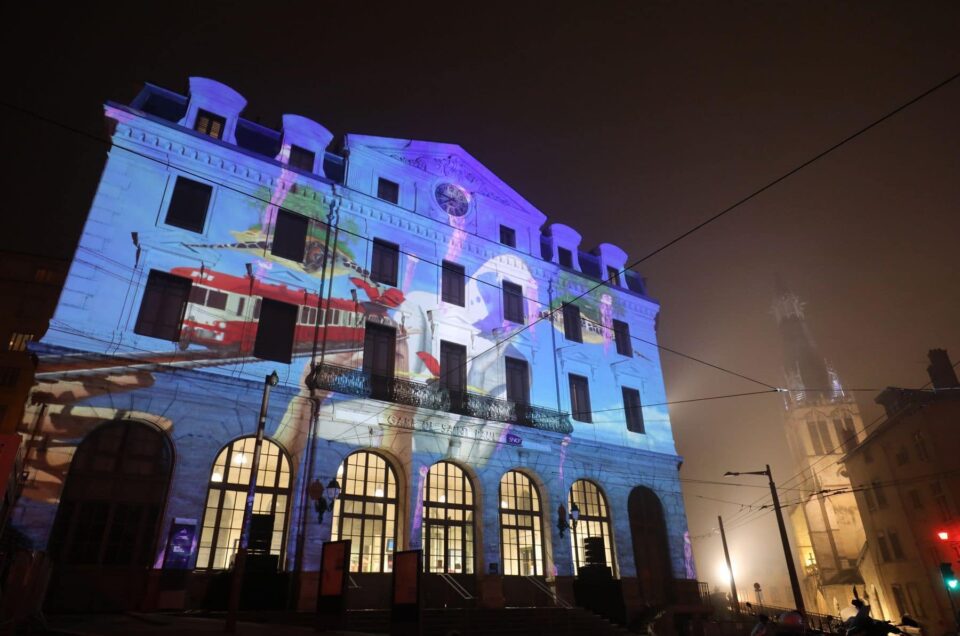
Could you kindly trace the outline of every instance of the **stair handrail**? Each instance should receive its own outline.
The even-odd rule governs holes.
[[[564,609],[571,609],[572,605],[559,596],[556,591],[555,588],[538,578],[530,575],[526,575],[523,577],[539,590],[547,594],[556,605]]]
[[[465,600],[473,600],[475,597],[448,573],[439,573],[439,576],[459,595]]]
[[[348,587],[351,589],[361,589],[361,586],[357,584],[353,577],[351,577],[353,576],[348,574]]]

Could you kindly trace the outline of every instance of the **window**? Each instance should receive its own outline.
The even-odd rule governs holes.
[[[620,272],[617,268],[608,266],[607,269],[607,280],[609,284],[617,286],[621,286]]]
[[[909,454],[907,448],[903,445],[901,445],[895,455],[895,459],[898,466],[901,466],[909,463]]]
[[[221,139],[223,135],[226,121],[224,117],[215,114],[199,108],[196,118],[194,130],[217,139]]]
[[[833,419],[834,427],[839,443],[841,444],[845,453],[851,452],[857,445],[857,436],[851,416],[845,416],[842,418],[837,417]]]
[[[875,495],[877,503],[880,508],[886,508],[888,505],[888,501],[882,488],[878,481],[872,481],[871,487]]]
[[[592,415],[590,403],[588,381],[585,377],[573,374],[569,374],[569,382],[572,418],[582,422],[592,422]]]
[[[34,335],[16,332],[13,332],[8,343],[8,350],[13,351],[26,351],[29,342],[33,341]]]
[[[178,276],[151,269],[141,304],[134,332],[138,334],[175,342],[179,341],[183,318],[191,292],[191,280]]]
[[[572,268],[573,266],[573,256],[571,250],[562,247],[558,247],[558,261],[560,265],[565,267]]]
[[[579,519],[575,527],[570,530],[575,575],[580,567],[586,564],[585,539],[596,536],[603,540],[605,560],[614,576],[618,576],[614,557],[609,510],[605,497],[596,484],[586,480],[578,480],[572,484],[568,500],[568,513],[576,505],[579,510]]]
[[[182,177],[177,177],[164,222],[169,225],[199,233],[203,232],[204,227],[212,192],[212,186]]]
[[[336,478],[342,487],[341,495],[334,501],[331,541],[351,539],[349,572],[392,572],[393,556],[397,543],[397,512],[398,496],[396,475],[391,465],[381,456],[369,451],[359,451],[349,455],[339,467]]]
[[[935,481],[931,486],[931,490],[935,502],[940,513],[941,520],[945,522],[952,520],[952,514],[946,495],[943,491],[941,483],[939,481]]]
[[[467,381],[466,376],[467,354],[465,346],[441,340],[440,355],[440,385],[450,392],[451,402],[455,407],[462,404]]]
[[[270,360],[285,363],[290,363],[292,357],[295,332],[299,306],[265,298],[262,301],[253,353],[257,357],[264,360]]]
[[[917,584],[913,582],[908,582],[906,585],[909,598],[914,611],[913,616],[920,618],[925,618],[926,614],[921,595]]]
[[[564,329],[564,335],[567,340],[578,342],[582,342],[581,320],[579,308],[575,305],[569,304],[563,304],[562,310]]]
[[[873,461],[873,455],[870,449],[868,448],[864,448],[863,453],[863,455],[865,463],[872,463]]]
[[[221,310],[225,309],[228,299],[228,295],[222,292],[197,285],[193,285],[190,291],[189,303]]]
[[[889,533],[889,540],[893,555],[894,558],[898,560],[903,560],[906,558],[899,539],[898,533],[892,530]]]
[[[506,396],[508,400],[517,404],[529,404],[529,391],[530,393],[528,363],[524,360],[510,357],[506,357],[505,361],[506,367]]]
[[[154,562],[161,512],[164,506],[173,462],[171,445],[166,435],[154,427],[125,419],[101,425],[84,438],[74,454],[50,538],[51,553],[57,563],[96,565],[102,564],[148,567]]]
[[[522,287],[513,283],[507,281],[503,281],[503,303],[504,319],[515,323],[524,324],[524,319],[523,304]]]
[[[371,280],[393,286],[397,285],[399,254],[399,247],[395,244],[383,241],[379,239],[374,239],[372,251],[372,259],[370,276]]]
[[[316,157],[315,153],[295,145],[291,145],[288,163],[289,166],[308,172],[313,172]]]
[[[453,463],[442,461],[433,465],[428,472],[424,492],[423,521],[423,542],[425,547],[424,566],[427,572],[436,573],[472,574],[474,570],[474,505],[472,484],[462,469]]]
[[[365,331],[363,362],[363,371],[370,375],[371,397],[377,399],[389,399],[394,374],[396,351],[396,330],[392,328],[367,321]]]
[[[397,204],[399,200],[399,184],[383,178],[378,178],[377,195],[378,198],[394,204]]]
[[[457,305],[462,307],[465,306],[465,271],[464,267],[448,261],[442,261],[442,279],[441,283],[442,301],[448,303]]]
[[[628,431],[639,433],[645,433],[640,394],[639,390],[623,386],[622,391],[626,422]]]
[[[913,509],[920,509],[924,508],[921,496],[918,490],[914,489],[908,490],[908,495],[911,501]]]
[[[914,442],[914,447],[918,458],[922,461],[929,461],[929,456],[923,432],[918,431],[913,434]]]
[[[309,225],[309,219],[304,216],[280,209],[277,214],[271,251],[273,255],[299,262],[303,261]]]
[[[514,229],[500,224],[500,243],[510,247],[516,247],[516,233]]]
[[[897,608],[898,614],[902,615],[910,613],[902,587],[898,584],[892,584],[891,588]]]
[[[872,491],[868,488],[863,491],[864,497],[869,511],[875,511],[877,508],[876,500],[874,495]]]
[[[877,538],[878,546],[882,562],[888,562],[892,560],[886,536],[884,532],[877,532]]]
[[[197,569],[229,569],[240,540],[242,519],[251,477],[255,437],[245,437],[233,441],[218,454],[211,471],[198,551]],[[278,444],[268,439],[263,439],[257,475],[253,515],[248,541],[249,548],[277,556],[277,564],[281,563],[285,547],[286,516],[291,494],[291,477],[289,460]]]
[[[628,357],[632,357],[632,343],[629,330],[629,325],[625,322],[614,319],[613,324],[614,335],[617,353]]]
[[[542,523],[539,493],[530,478],[518,471],[509,471],[501,477],[499,490],[500,500],[500,525],[503,574],[507,576],[539,576],[544,574],[543,558]]]
[[[829,429],[825,419],[819,417],[815,420],[813,419],[807,420],[808,432],[810,436],[814,455],[821,455],[830,454],[835,450]]]

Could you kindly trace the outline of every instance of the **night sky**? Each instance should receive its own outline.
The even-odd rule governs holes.
[[[3,101],[104,138],[101,104],[108,99],[129,102],[144,80],[186,93],[187,76],[200,74],[227,83],[249,99],[245,116],[278,128],[282,112],[306,114],[339,135],[348,132],[458,143],[556,222],[567,223],[584,234],[584,249],[609,240],[636,259],[960,70],[960,3],[952,2],[806,2],[634,3],[563,13],[548,5],[451,4],[431,9],[406,3],[192,4],[161,3],[156,10],[131,9],[135,4],[18,5],[6,9],[2,41],[5,71]],[[926,380],[926,350],[943,346],[960,360],[960,79],[638,268],[661,304],[660,343],[768,383],[783,384],[779,339],[770,309],[777,274],[808,302],[807,317],[820,348],[849,387],[921,386]],[[2,120],[6,170],[3,247],[70,257],[105,157],[106,147],[4,107]],[[671,406],[684,479],[719,480],[724,470],[758,470],[768,461],[781,482],[795,473],[783,437],[781,399],[774,394]],[[772,513],[729,532],[740,587],[786,584]],[[664,352],[662,360],[671,401],[764,388]],[[748,503],[764,494],[763,488],[684,484],[692,536],[710,533],[718,513],[733,518],[739,507],[703,497]],[[719,539],[707,537],[694,540],[701,579],[718,583]],[[856,394],[868,422],[880,412],[868,391]]]

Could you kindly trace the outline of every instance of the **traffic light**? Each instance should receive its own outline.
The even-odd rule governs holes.
[[[941,563],[940,568],[941,575],[948,590],[953,591],[957,590],[960,585],[956,576],[950,563]]]

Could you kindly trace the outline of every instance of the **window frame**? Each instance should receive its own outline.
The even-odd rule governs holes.
[[[440,460],[429,467],[425,482],[423,500],[423,517],[422,521],[424,554],[424,571],[428,573],[474,574],[477,555],[477,501],[476,492],[471,477],[463,467],[450,461]],[[433,544],[431,533],[433,527],[442,528],[443,554],[443,568],[435,566],[435,556],[432,552]],[[460,571],[451,567],[451,552],[458,549],[462,559],[462,567]],[[443,486],[435,486],[434,481],[441,478],[439,466],[443,466]],[[451,539],[450,528],[459,528],[459,541],[455,537]],[[459,487],[451,491],[449,484],[452,478],[455,482],[459,479]],[[460,503],[451,500],[448,495],[452,492],[457,493]],[[434,500],[434,493],[444,493]],[[454,472],[453,477],[449,472],[452,468]],[[439,512],[435,515],[431,514],[434,510]]]
[[[585,376],[569,373],[568,380],[570,395],[571,417],[577,421],[587,423],[592,423],[592,412],[589,387],[589,379]],[[582,395],[577,388],[582,388]]]
[[[290,148],[287,163],[290,167],[313,174],[316,163],[317,153],[302,147],[295,144],[290,144]]]
[[[301,306],[269,298],[263,297],[260,306],[260,312],[257,322],[257,331],[254,341],[252,355],[262,360],[267,360],[289,364],[296,349],[296,337],[297,325]],[[268,349],[267,339],[274,336],[265,336],[261,341],[261,334],[269,333],[274,334],[281,328],[287,328],[289,323],[290,340],[289,347],[282,349]],[[276,325],[271,323],[282,318],[286,321],[282,324]],[[264,316],[267,316],[268,325],[264,325]],[[288,316],[281,316],[279,312],[286,312]]]
[[[381,283],[396,288],[398,282],[400,249],[398,244],[377,238],[373,238],[371,250],[370,279],[375,282]]]
[[[612,319],[612,326],[614,334],[614,339],[617,353],[626,357],[633,358],[632,340],[630,334],[629,323],[616,319]]]
[[[642,434],[646,433],[642,410],[642,402],[640,390],[635,388],[622,386],[622,394],[624,406],[625,420],[627,431]],[[631,404],[632,399],[635,395],[635,405]],[[627,399],[629,394],[631,399]]]
[[[522,286],[507,280],[502,280],[502,294],[503,316],[504,320],[518,324],[525,324],[525,318],[523,308],[523,303],[524,299]]]
[[[270,250],[272,255],[302,263],[305,255],[307,239],[310,232],[310,217],[281,208],[277,212],[273,227],[273,236]],[[296,242],[300,248],[288,252],[286,246],[277,251],[277,235],[282,235],[285,241]],[[302,225],[302,239],[298,236],[291,236],[293,231],[299,232]],[[287,238],[288,234],[293,238]]]
[[[572,303],[563,303],[561,309],[563,320],[564,334],[564,338],[569,341],[582,343],[583,339],[580,310],[578,306]]]
[[[199,234],[204,234],[213,198],[213,185],[181,175],[176,175],[170,196],[166,203],[166,209],[163,221],[164,225],[173,227]],[[176,206],[189,206],[194,202],[189,198],[197,195],[197,202],[204,198],[203,209],[202,213],[197,212],[199,219],[193,219],[186,216],[179,216]],[[201,191],[206,197],[200,196]],[[192,209],[186,211],[193,213]],[[170,213],[174,212],[173,218]]]
[[[226,131],[227,123],[227,118],[214,112],[198,108],[195,118],[193,129],[194,131],[209,137],[222,140]],[[220,124],[220,129],[218,134],[213,134],[212,130],[213,124]],[[206,126],[201,129],[201,124],[202,119],[206,120]]]
[[[500,224],[499,229],[499,240],[500,244],[513,248],[516,248],[516,232],[515,228]]]
[[[582,564],[581,558],[585,561],[585,546],[582,539],[595,536],[597,531],[604,540],[605,556],[614,578],[619,578],[617,558],[613,534],[614,530],[610,510],[609,502],[602,488],[596,482],[586,479],[577,479],[571,486],[567,495],[567,509],[571,511],[575,502],[578,506],[579,518],[575,528],[571,525],[570,540],[574,576],[576,576]],[[591,492],[586,486],[592,487]]]
[[[378,175],[376,198],[395,205],[399,205],[400,193],[400,184],[396,182]],[[393,195],[391,196],[384,196],[386,195]]]
[[[530,405],[530,381],[529,364],[527,360],[511,356],[505,356],[505,391],[506,399],[516,404]],[[511,380],[511,373],[516,372],[521,385],[522,401],[511,395],[512,394],[511,387],[515,385]]]
[[[500,559],[503,576],[542,576],[545,572],[543,523],[539,489],[531,477],[518,470],[510,470],[503,474],[499,483],[498,516],[500,531]],[[529,532],[532,540],[530,546],[533,552],[533,573],[521,572],[522,559],[519,552],[525,545],[521,541],[521,532]],[[530,509],[523,508],[519,501],[527,498],[519,496],[521,484],[529,487],[530,497]],[[507,545],[516,547],[517,556],[508,558]],[[516,538],[512,543],[508,538]],[[511,499],[515,505],[510,507]],[[504,492],[505,486],[508,491]]]
[[[193,284],[190,279],[159,270],[151,269],[141,298],[137,317],[133,329],[134,333],[144,336],[172,342],[180,342],[187,306],[190,302]],[[174,285],[179,285],[185,292],[180,299],[179,319],[175,322],[178,326],[174,337],[172,332],[166,335],[159,333],[157,317],[159,309],[171,301],[169,291]],[[145,312],[145,306],[151,293],[158,294],[157,306],[153,308],[148,307]],[[160,289],[150,292],[154,285],[158,287],[164,285],[166,290]],[[166,283],[156,282],[165,279]]]
[[[557,261],[560,266],[571,269],[574,267],[573,260],[573,251],[565,247],[557,246]]]
[[[465,268],[461,265],[443,259],[441,267],[441,300],[446,303],[463,307],[465,307],[465,291],[466,279]]]
[[[351,552],[348,559],[349,572],[374,573],[390,573],[393,568],[393,557],[400,543],[399,538],[402,525],[400,487],[396,471],[390,461],[384,456],[372,450],[362,449],[351,453],[344,458],[337,471],[337,480],[342,486],[340,494],[334,502],[331,526],[331,542],[344,538],[344,519],[360,520],[360,542],[351,541]],[[375,538],[379,534],[379,563],[376,568],[364,569],[363,565],[365,541],[367,537]],[[370,494],[370,487],[380,485],[376,478],[370,479],[371,471],[376,476],[380,469],[379,463],[383,464],[383,486],[382,495]],[[360,482],[360,494],[351,491],[350,481]],[[353,510],[346,512],[347,502],[354,502]],[[377,522],[380,522],[380,532],[376,533]],[[378,514],[376,506],[382,506],[382,512]],[[355,461],[361,457],[365,460],[361,464]],[[392,522],[392,534],[387,531]],[[351,467],[356,478],[351,478]],[[357,568],[353,568],[355,555]],[[362,468],[362,479],[359,474]]]

